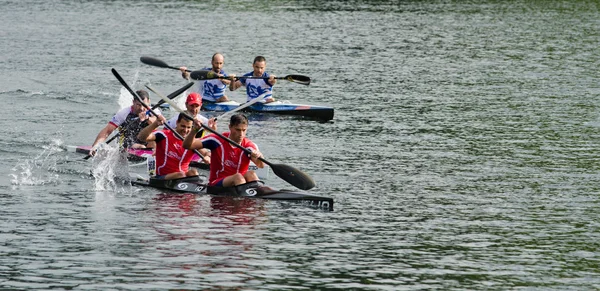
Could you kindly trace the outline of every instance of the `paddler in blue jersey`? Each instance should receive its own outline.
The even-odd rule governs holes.
[[[98,134],[94,142],[90,151],[91,156],[95,155],[97,146],[106,140],[106,139],[116,128],[120,128],[119,131],[120,136],[119,138],[122,148],[154,148],[154,142],[149,143],[136,139],[139,132],[150,124],[155,121],[155,117],[150,115],[146,111],[144,106],[134,98],[132,106],[124,108],[117,112],[108,123]],[[144,90],[140,90],[135,92],[143,99],[145,103],[149,105],[150,101],[148,92]],[[156,114],[161,114],[159,110],[155,110]]]
[[[275,101],[271,94],[272,94],[272,88],[276,82],[275,76],[265,72],[266,68],[266,59],[262,56],[256,56],[253,62],[253,71],[245,74],[242,76],[249,77],[258,77],[269,78],[267,79],[252,79],[240,78],[236,80],[235,75],[231,75],[229,76],[232,81],[229,86],[230,91],[233,91],[243,86],[246,86],[247,102],[257,97],[266,93],[264,103],[269,103]]]
[[[202,97],[204,101],[213,103],[218,102],[224,102],[229,101],[228,97],[224,93],[227,86],[231,81],[227,79],[210,79],[210,80],[199,81],[197,91]],[[227,77],[227,75],[223,69],[224,61],[224,56],[219,53],[215,53],[212,57],[211,63],[212,67],[208,68],[204,68],[201,70],[208,70],[213,72],[217,74],[218,76]],[[181,70],[183,78],[189,80],[190,78],[190,73],[186,71],[188,67],[180,67],[179,69]]]

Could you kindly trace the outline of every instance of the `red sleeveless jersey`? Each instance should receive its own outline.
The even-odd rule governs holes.
[[[250,159],[244,151],[232,145],[227,141],[214,134],[210,134],[202,139],[203,147],[211,150],[211,157],[209,181],[209,185],[214,185],[220,180],[234,174],[238,173],[245,174],[248,170]],[[245,137],[240,144],[245,148],[246,148],[258,151],[258,146]],[[230,132],[226,132],[222,135],[229,137]]]
[[[193,158],[194,152],[183,148],[182,143],[183,141],[177,138],[171,130],[164,130],[162,131],[158,131],[154,133],[156,137],[156,148],[155,152],[156,156],[156,175],[160,176],[178,172],[187,172],[188,170],[189,164]]]

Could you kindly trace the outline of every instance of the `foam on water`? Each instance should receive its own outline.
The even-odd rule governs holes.
[[[112,190],[116,190],[118,191],[123,183],[119,181],[119,178],[124,177],[128,177],[128,168],[126,154],[120,152],[119,148],[104,144],[102,144],[98,150],[98,154],[93,159],[93,166],[91,173],[95,180],[94,185],[94,190],[99,191]]]
[[[56,153],[63,151],[63,141],[59,139],[51,139],[49,143],[42,146],[43,150],[38,155],[31,159],[27,159],[19,160],[17,164],[11,169],[13,173],[9,175],[12,177],[11,182],[12,185],[37,185],[56,184],[60,183],[59,175],[56,172],[57,158]]]

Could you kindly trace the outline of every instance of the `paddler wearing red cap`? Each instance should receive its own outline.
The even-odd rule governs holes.
[[[191,116],[196,118],[209,127],[216,131],[217,129],[216,122],[213,118],[209,119],[205,117],[200,114],[200,110],[202,105],[202,98],[200,94],[196,92],[193,92],[188,95],[185,103],[186,109],[186,113]],[[173,128],[177,127],[178,114],[173,117],[166,123]],[[201,149],[200,153],[205,156],[210,156],[210,151],[206,149]],[[202,137],[202,133],[198,136],[198,137]]]

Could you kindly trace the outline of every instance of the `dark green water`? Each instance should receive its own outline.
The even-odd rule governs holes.
[[[166,289],[317,290],[340,289],[371,290],[513,290],[591,290],[600,288],[598,215],[600,211],[598,161],[599,116],[596,104],[600,91],[598,74],[600,30],[599,2],[591,1],[248,1],[244,2],[210,1],[5,1],[0,12],[0,96],[4,103],[0,139],[0,289]],[[311,86],[279,82],[274,96],[297,103],[335,106],[334,122],[324,123],[291,118],[253,118],[248,134],[271,161],[294,165],[313,177],[319,186],[310,192],[335,198],[335,212],[328,213],[287,203],[226,201],[188,195],[163,196],[157,191],[126,186],[111,181],[124,169],[95,162],[79,162],[80,156],[66,151],[73,145],[89,144],[119,107],[120,86],[109,70],[114,68],[138,89],[148,82],[166,94],[185,84],[176,71],[146,66],[139,62],[140,55],[156,56],[172,65],[199,68],[209,65],[210,57],[217,50],[225,55],[225,71],[238,74],[249,72],[255,55],[265,55],[270,72],[280,76],[295,73],[311,76]],[[280,188],[289,186],[272,174],[267,183]],[[90,169],[102,174],[101,179],[90,179]],[[230,97],[241,102],[244,98],[240,90]]]

